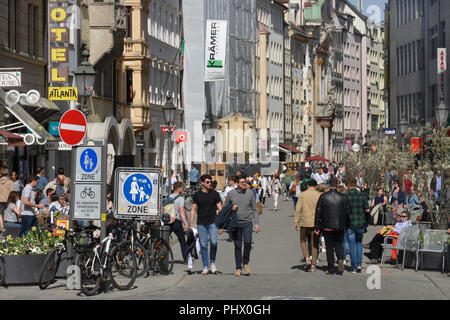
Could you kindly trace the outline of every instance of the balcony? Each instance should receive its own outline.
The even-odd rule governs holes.
[[[126,39],[124,45],[124,51],[123,56],[126,57],[146,57],[150,54],[149,53],[148,47],[144,41],[140,40],[134,40]]]
[[[318,23],[320,24],[322,20],[321,12],[321,8],[325,0],[310,0],[305,3],[304,14],[305,23],[307,24],[310,23],[315,24],[313,23]]]
[[[126,13],[125,6],[117,3],[113,0],[105,0],[102,2],[89,2],[90,42],[90,62],[94,65],[106,56],[119,57],[122,55],[124,44],[124,39],[126,28]]]

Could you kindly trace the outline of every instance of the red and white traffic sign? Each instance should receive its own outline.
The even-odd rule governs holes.
[[[66,111],[61,118],[59,126],[59,130],[61,139],[67,144],[73,146],[79,144],[83,139],[86,133],[87,128],[87,124],[86,119],[83,113],[78,110],[75,109]]]

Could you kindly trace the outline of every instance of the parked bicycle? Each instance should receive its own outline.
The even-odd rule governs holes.
[[[105,288],[105,281],[109,279],[113,286],[119,290],[129,290],[135,281],[137,274],[137,263],[135,255],[130,247],[126,242],[118,242],[113,234],[119,231],[116,229],[106,237],[92,250],[85,251],[77,256],[76,265],[80,266],[81,282],[81,290],[85,295],[90,296],[94,295]]]
[[[150,232],[147,233],[136,229],[134,229],[135,236],[137,240],[147,251],[149,255],[149,265],[152,272],[154,276],[157,272],[163,275],[168,275],[172,272],[174,263],[173,253],[168,242],[161,237],[152,238]]]
[[[69,242],[72,245],[73,251],[72,253],[79,252],[93,245],[94,241],[93,234],[93,230],[86,230],[79,232],[71,230],[67,230],[63,228],[53,224],[48,227],[50,232],[56,229],[64,231],[64,235],[61,243],[57,244],[54,250],[52,250],[44,262],[39,277],[38,284],[41,290],[45,289],[54,281],[57,272],[59,268],[63,253],[68,252],[68,246]],[[85,244],[82,243],[82,238],[86,239],[86,234],[90,240]],[[72,255],[67,258],[72,259],[75,257]],[[78,235],[81,238],[77,238]]]

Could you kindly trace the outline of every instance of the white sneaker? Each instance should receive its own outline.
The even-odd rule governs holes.
[[[202,271],[202,275],[206,275],[210,272],[209,271],[208,267],[204,267]]]
[[[211,263],[210,265],[210,269],[211,273],[216,274],[217,270],[216,265],[215,267],[215,263]]]

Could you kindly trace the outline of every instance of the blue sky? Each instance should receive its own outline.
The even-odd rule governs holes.
[[[384,19],[384,15],[385,3],[389,1],[385,0],[363,0],[364,14],[368,16],[377,22],[381,22],[379,20],[383,21]],[[359,0],[349,0],[357,7],[359,7]],[[379,9],[381,9],[381,14],[379,14]]]

